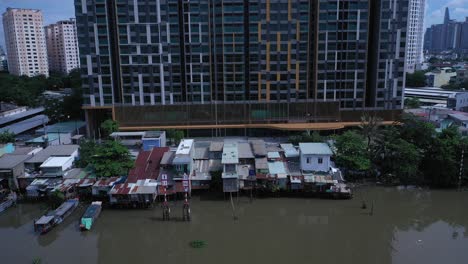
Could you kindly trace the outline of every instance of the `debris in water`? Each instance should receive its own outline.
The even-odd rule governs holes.
[[[206,242],[201,240],[195,240],[190,242],[190,246],[193,248],[202,248],[206,246]]]

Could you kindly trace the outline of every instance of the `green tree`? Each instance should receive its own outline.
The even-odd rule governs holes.
[[[120,143],[119,142],[110,140],[105,142],[101,145],[97,145],[95,149],[95,153],[90,157],[90,163],[94,169],[97,176],[100,177],[109,177],[116,176],[127,175],[129,170],[133,167],[134,163],[130,155],[129,150]]]
[[[178,145],[180,142],[184,137],[184,132],[181,130],[170,129],[165,132],[167,132],[167,136],[169,140],[171,145],[173,144]]]
[[[366,139],[366,149],[371,155],[371,145],[377,140],[381,137],[381,131],[380,127],[382,126],[382,120],[381,118],[374,115],[366,114],[364,114],[361,118],[361,123],[359,126],[361,133]]]
[[[418,108],[421,106],[420,102],[421,101],[417,98],[410,97],[410,98],[405,99],[405,108],[409,109],[413,109]]]
[[[409,142],[413,144],[424,153],[428,149],[431,147],[432,141],[436,134],[435,127],[434,125],[428,122],[422,121],[412,114],[404,114],[400,121],[401,125],[400,126],[400,133],[402,138]]]
[[[461,137],[457,128],[452,126],[444,130],[432,140],[431,147],[427,149],[426,153],[423,159],[421,169],[427,183],[432,186],[444,188],[457,186],[459,173],[459,164],[461,153],[461,148],[464,147],[464,142]]]
[[[8,131],[2,131],[4,132],[0,132],[0,143],[2,144],[15,142],[15,134]]]
[[[51,98],[49,99],[45,99],[43,104],[44,108],[44,114],[48,116],[50,121],[50,122],[54,123],[62,121],[66,118],[65,111],[65,105],[63,101],[56,98]]]
[[[355,172],[364,172],[370,169],[371,164],[367,150],[366,143],[366,139],[360,134],[352,130],[349,130],[342,134],[337,136],[335,145],[336,149],[336,164],[342,168],[346,171]]]
[[[311,134],[307,132],[297,135],[293,135],[288,138],[288,142],[289,142],[295,145],[302,142],[323,142],[323,138],[321,136],[317,131],[313,131],[313,133]]]
[[[101,125],[101,129],[103,130],[104,134],[105,137],[109,137],[113,132],[117,132],[119,130],[119,126],[117,122],[113,120],[109,119],[107,120],[105,120]]]
[[[76,166],[83,168],[84,168],[92,163],[92,156],[95,155],[97,147],[98,146],[95,141],[91,140],[85,140],[80,143],[80,154],[79,158],[76,162]]]
[[[423,71],[415,71],[413,74],[409,73],[406,74],[406,87],[425,87],[426,85],[426,81],[425,72]]]
[[[374,152],[375,154],[372,160],[376,165],[384,181],[389,178],[393,180],[398,179],[401,183],[408,184],[416,184],[421,183],[419,176],[419,167],[422,156],[418,148],[413,144],[408,142],[401,138],[401,135],[397,127],[392,126],[384,129],[382,133],[382,139],[375,144],[374,148],[376,148]]]
[[[430,64],[439,63],[441,60],[435,57],[431,57],[428,61]]]

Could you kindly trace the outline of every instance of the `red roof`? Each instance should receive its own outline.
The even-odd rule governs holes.
[[[169,151],[169,147],[163,147],[161,148],[154,148],[150,151],[141,151],[138,156],[135,162],[135,167],[129,171],[129,175],[126,182],[129,183],[135,183],[139,180],[148,179],[152,179],[156,180],[158,178],[161,160],[165,152]]]

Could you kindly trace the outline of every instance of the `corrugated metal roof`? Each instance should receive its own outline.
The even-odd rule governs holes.
[[[156,179],[159,175],[160,163],[165,152],[169,151],[169,147],[162,147],[160,148],[154,148],[150,151],[141,151],[137,158],[135,162],[135,166],[130,172],[126,182],[129,183],[134,183],[142,179]]]
[[[22,118],[40,113],[44,111],[44,107],[38,107],[40,108],[36,108],[25,111],[0,118],[0,125],[3,125],[14,121]]]
[[[196,160],[205,160],[209,159],[209,151],[208,153],[209,147],[196,147],[194,148],[194,152],[193,159]]]
[[[53,156],[69,156],[71,155],[79,149],[79,145],[52,145],[42,150],[37,153],[30,159],[25,163],[42,163],[50,157]]]
[[[252,149],[255,156],[258,157],[266,156],[267,154],[265,141],[263,140],[254,140],[250,141],[250,142],[252,146]]]
[[[46,126],[46,131],[49,133],[70,133],[75,131],[86,125],[86,122],[82,121],[68,121],[66,122],[60,122],[52,125]],[[36,131],[37,134],[43,134],[44,132],[44,128],[41,128],[37,130]]]
[[[211,142],[210,144],[209,151],[215,152],[219,152],[223,151],[224,142]]]
[[[299,151],[291,144],[280,144],[281,148],[283,149],[285,154],[284,154],[286,158],[299,157]]]
[[[49,157],[45,162],[40,165],[40,169],[41,168],[60,167],[74,159],[70,156],[68,157]]]
[[[280,161],[276,161],[274,162],[268,162],[268,165],[269,173],[273,175],[286,174],[287,174],[287,170],[284,164],[284,162]]]
[[[240,142],[242,143],[238,143],[238,157],[241,159],[253,159],[254,157],[254,155],[251,148],[250,144],[246,142]]]
[[[333,155],[333,153],[329,146],[325,143],[299,143],[299,148],[301,152],[301,154],[310,155]]]
[[[267,158],[256,158],[255,161],[255,168],[258,169],[268,169],[268,163]]]
[[[169,151],[165,153],[164,154],[160,163],[162,165],[171,165],[175,155],[175,151]]]
[[[222,164],[239,164],[238,149],[237,143],[225,143],[223,149],[222,160]]]
[[[24,132],[40,126],[44,124],[45,123],[49,122],[49,118],[45,115],[38,115],[16,123],[2,128],[0,128],[0,132],[8,131],[15,134],[16,135],[20,134]]]
[[[0,158],[0,169],[12,169],[29,159],[32,156],[28,155],[16,155],[6,154]]]
[[[268,152],[268,156],[267,154],[268,159],[279,159],[281,157],[279,153],[280,152]]]

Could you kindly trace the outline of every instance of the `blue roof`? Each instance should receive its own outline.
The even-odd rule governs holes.
[[[57,133],[47,133],[48,140],[46,141],[50,142],[56,140],[58,140],[59,136],[59,134]],[[26,143],[44,143],[45,141],[43,136],[42,136],[26,141]]]
[[[77,129],[81,128],[81,127],[85,126],[86,123],[83,121],[69,121],[65,122],[62,122],[51,125],[46,126],[46,131],[52,133],[70,133]],[[39,134],[44,134],[44,130],[45,129],[41,128],[35,131]]]
[[[15,114],[0,118],[0,125],[3,125],[28,116],[33,115],[40,113],[44,111],[44,108],[42,107],[38,107],[40,108],[36,108],[25,111]]]
[[[0,128],[0,132],[8,131],[17,135],[42,125],[48,122],[49,120],[47,116],[45,115],[38,115],[33,117],[19,122],[2,128]]]
[[[329,146],[325,143],[299,143],[299,147],[301,154],[310,155],[333,155],[333,153]]]

